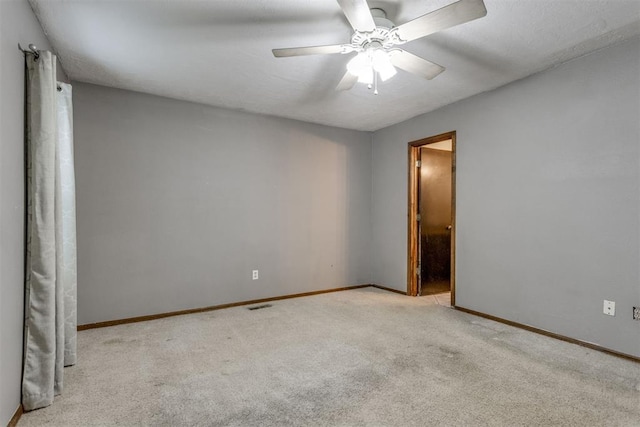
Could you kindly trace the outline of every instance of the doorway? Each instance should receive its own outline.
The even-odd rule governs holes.
[[[441,295],[450,292],[450,305],[455,306],[455,148],[456,136],[454,131],[409,143],[409,219],[408,294],[413,296],[426,295]]]

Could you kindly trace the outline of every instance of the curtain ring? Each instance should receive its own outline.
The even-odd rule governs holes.
[[[40,55],[38,50],[36,46],[34,44],[30,44],[28,45],[28,49],[25,49],[21,47],[20,43],[18,43],[18,47],[20,51],[21,51],[25,54],[30,53],[34,55],[35,60],[38,60]]]
[[[28,47],[35,56],[36,59],[38,59],[40,55],[38,50],[36,46],[33,44],[29,44]]]

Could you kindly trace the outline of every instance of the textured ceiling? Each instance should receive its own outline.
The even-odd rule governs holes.
[[[352,32],[336,0],[29,0],[71,79],[223,107],[273,115],[346,128],[372,131],[413,117],[478,93],[483,92],[640,33],[640,0],[485,0],[488,16],[406,44],[402,48],[444,66],[446,71],[431,81],[401,71],[392,79],[380,85],[378,97],[360,83],[348,92],[336,92],[334,88],[341,78],[350,55],[325,55],[274,59],[271,48],[348,43]],[[453,0],[370,0],[369,5],[383,8],[397,25],[450,3]]]

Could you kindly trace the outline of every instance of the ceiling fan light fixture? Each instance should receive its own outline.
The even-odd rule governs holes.
[[[360,74],[358,74],[358,81],[359,83],[363,83],[369,85],[373,84],[374,80],[374,72],[373,68],[369,68],[361,70]]]
[[[395,68],[393,65],[389,65],[389,67],[386,67],[382,69],[377,70],[380,76],[380,78],[383,82],[386,81],[394,76],[397,72]]]
[[[380,49],[378,49],[373,52],[372,64],[375,71],[378,72],[382,81],[385,81],[394,76],[397,72],[391,61],[387,52]]]
[[[397,72],[390,59],[388,53],[381,49],[369,50],[359,53],[347,63],[347,70],[353,75],[358,77],[358,82],[370,85],[374,82],[374,73],[378,73],[381,80],[385,81],[394,76]]]
[[[336,0],[354,31],[351,37],[350,43],[333,45],[297,47],[272,50],[274,57],[284,57],[320,54],[347,54],[358,52],[347,64],[347,70],[335,90],[349,90],[358,82],[365,82],[371,87],[371,79],[377,88],[378,80],[385,81],[397,74],[396,67],[429,80],[434,78],[444,71],[444,67],[403,50],[395,47],[449,28],[487,16],[487,11],[483,0],[457,0],[445,6],[427,13],[397,26],[387,18],[386,12],[378,7],[370,8],[367,0]]]
[[[371,61],[367,54],[364,52],[360,52],[353,58],[347,63],[347,69],[352,75],[356,76],[360,76],[364,72],[371,69],[372,66]]]
[[[369,85],[373,83],[374,78],[373,74],[374,70],[371,57],[367,52],[360,52],[353,58],[348,62],[347,67],[348,72],[353,75],[358,77],[358,82],[363,83]]]

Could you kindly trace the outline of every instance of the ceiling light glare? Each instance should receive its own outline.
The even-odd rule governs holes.
[[[382,81],[385,81],[394,76],[397,72],[390,59],[388,53],[380,49],[376,49],[373,53],[372,63],[374,70],[378,72]]]
[[[374,78],[374,72],[373,68],[369,67],[370,68],[363,69],[359,75],[358,76],[358,81],[359,83],[363,83],[369,85],[373,84]]]
[[[351,74],[355,76],[359,76],[365,71],[371,68],[371,63],[370,59],[366,53],[362,52],[363,53],[359,53],[347,63],[347,69]]]
[[[374,70],[372,64],[372,59],[370,55],[365,52],[361,52],[356,56],[349,61],[347,65],[347,70],[353,75],[358,77],[358,82],[363,83],[369,85],[373,83],[374,77]]]

